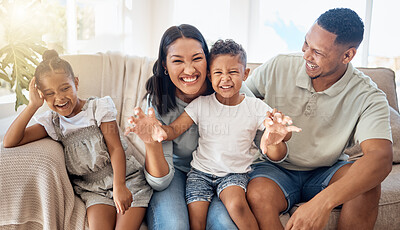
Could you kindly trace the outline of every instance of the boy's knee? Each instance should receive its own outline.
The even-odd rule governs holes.
[[[243,214],[248,206],[248,205],[245,199],[237,199],[230,202],[227,202],[227,204],[225,204],[226,208],[230,214],[235,213],[241,215]]]

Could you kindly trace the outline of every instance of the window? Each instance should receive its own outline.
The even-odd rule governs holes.
[[[400,77],[400,46],[396,44],[400,39],[400,32],[397,28],[399,2],[395,0],[376,1],[370,0],[341,0],[331,1],[309,0],[300,1],[290,0],[269,1],[265,0],[202,0],[54,0],[47,0],[40,3],[45,8],[44,13],[48,18],[45,24],[48,31],[43,35],[43,39],[50,48],[54,48],[61,53],[91,53],[113,51],[117,51],[132,55],[157,57],[159,42],[164,31],[170,26],[185,23],[193,24],[200,30],[211,45],[217,39],[231,38],[243,45],[247,52],[249,62],[264,62],[279,53],[300,52],[306,33],[319,15],[330,8],[341,7],[346,7],[354,9],[364,21],[366,34],[363,41],[353,62],[355,66],[383,66],[393,69]],[[2,36],[2,28],[0,23],[0,48],[5,40]],[[9,94],[6,88],[3,94]],[[19,0],[28,2],[33,0]],[[6,85],[3,81],[2,88]]]

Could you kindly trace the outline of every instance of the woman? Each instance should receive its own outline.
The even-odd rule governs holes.
[[[169,124],[181,114],[188,103],[201,95],[210,95],[213,91],[210,81],[207,77],[207,68],[208,48],[204,38],[198,29],[190,25],[185,24],[178,26],[172,26],[165,32],[161,40],[158,58],[153,68],[153,75],[146,83],[148,107],[154,107],[156,118],[164,124]],[[175,140],[161,143],[149,141],[145,143],[146,150],[145,173],[147,181],[155,190],[147,211],[147,221],[149,229],[189,229],[189,218],[185,199],[186,175],[190,168],[190,163],[192,159],[192,152],[197,148],[198,134],[197,125],[192,125],[185,133]],[[237,229],[221,201],[215,195],[208,211],[207,224],[207,229]]]

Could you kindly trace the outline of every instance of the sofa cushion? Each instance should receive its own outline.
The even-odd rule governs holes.
[[[392,134],[393,144],[393,162],[396,163],[400,163],[400,114],[396,110],[391,107],[390,108],[390,122]],[[350,156],[349,160],[355,160],[362,156],[363,154],[361,150],[361,148],[359,144],[357,144],[352,147],[348,148],[344,151],[346,154]]]
[[[369,68],[357,67],[357,69],[361,71],[366,75],[370,77],[377,84],[378,88],[385,92],[388,101],[390,106],[394,108],[397,111],[399,111],[398,104],[396,89],[395,75],[394,71],[388,68],[382,68],[384,67],[376,68]]]

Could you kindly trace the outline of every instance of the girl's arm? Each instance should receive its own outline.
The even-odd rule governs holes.
[[[113,170],[113,197],[118,213],[124,214],[126,210],[128,210],[133,200],[132,195],[125,183],[126,169],[126,159],[124,151],[120,140],[118,126],[115,120],[110,122],[101,122],[100,128],[103,134],[109,153]]]
[[[48,136],[47,132],[43,126],[39,124],[36,124],[27,128],[26,127],[29,122],[38,109],[43,105],[44,99],[39,93],[35,85],[35,78],[32,79],[29,85],[29,103],[27,107],[23,110],[13,122],[7,131],[5,135],[3,140],[3,144],[6,148],[19,146]]]

